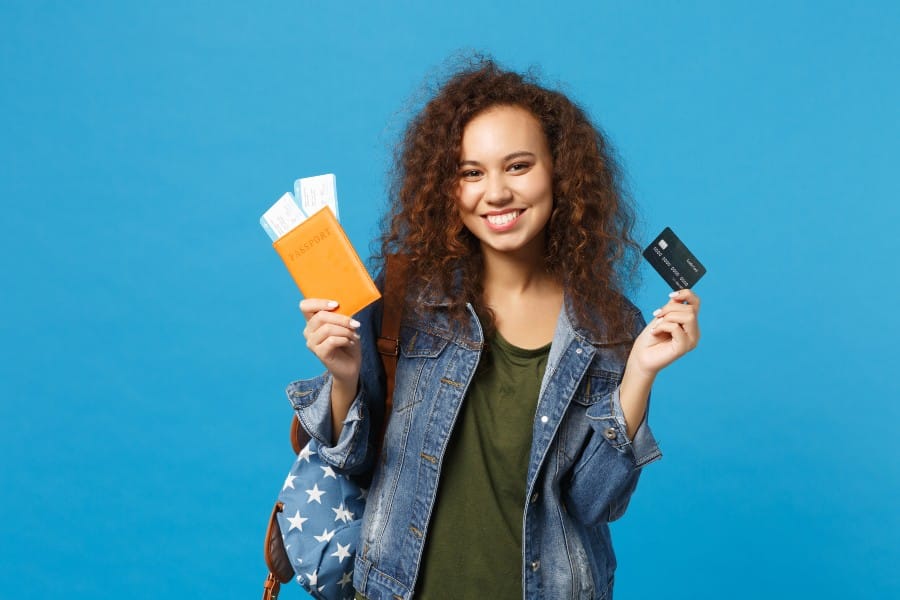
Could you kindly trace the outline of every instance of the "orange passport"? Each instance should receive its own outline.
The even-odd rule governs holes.
[[[281,257],[304,297],[335,300],[340,303],[335,313],[351,316],[379,298],[380,294],[364,265],[331,210],[325,206],[273,243],[275,249]]]

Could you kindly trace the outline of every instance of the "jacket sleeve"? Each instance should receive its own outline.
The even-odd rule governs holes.
[[[574,465],[567,496],[567,507],[579,521],[591,525],[615,520],[623,515],[635,489],[643,467],[657,460],[662,456],[648,423],[649,401],[642,421],[632,439],[628,437],[625,419],[619,396],[620,388],[617,386],[603,398],[589,406],[585,413],[590,425],[589,438],[582,454]],[[635,314],[635,336],[643,329],[645,322],[639,312]]]
[[[359,330],[362,347],[362,361],[360,375],[359,390],[350,407],[338,440],[332,440],[331,389],[332,379],[328,371],[314,378],[295,381],[288,385],[286,391],[289,400],[304,430],[319,443],[319,455],[326,463],[349,474],[357,474],[368,469],[372,462],[375,436],[380,434],[384,413],[385,374],[377,347],[377,339],[380,334],[382,301],[378,300],[354,316],[361,324]]]

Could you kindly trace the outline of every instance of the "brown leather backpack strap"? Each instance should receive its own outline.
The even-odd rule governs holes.
[[[299,454],[302,449],[308,444],[311,439],[309,435],[300,425],[298,417],[294,414],[291,424],[290,437],[292,446],[295,454]]]
[[[277,518],[278,513],[282,512],[284,503],[277,501],[274,506],[267,529],[264,550],[265,561],[270,571],[264,585],[263,600],[276,600],[280,589],[280,584],[289,582],[294,574],[293,568],[287,555]]]
[[[385,416],[378,444],[380,452],[380,447],[391,411],[396,369],[399,356],[399,349],[400,325],[402,318],[407,285],[408,259],[405,255],[387,255],[385,262],[385,269],[383,299],[383,308],[381,334],[377,341],[377,345],[384,367],[386,377]]]
[[[262,600],[277,600],[280,589],[280,583],[270,571],[264,583],[264,590]]]

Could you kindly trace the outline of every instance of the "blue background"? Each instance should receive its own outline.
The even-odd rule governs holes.
[[[899,5],[893,2],[615,3],[380,4],[270,1],[161,3],[5,1],[0,3],[0,275],[0,566],[0,596],[35,598],[257,598],[264,575],[261,549],[266,518],[292,459],[286,434],[290,412],[283,385],[320,369],[303,345],[298,293],[258,224],[258,216],[300,176],[336,172],[344,226],[364,254],[377,230],[392,147],[427,76],[458,48],[483,49],[514,69],[537,64],[603,124],[623,158],[644,218],[642,242],[670,224],[710,269],[696,290],[704,297],[702,346],[659,378],[651,417],[666,458],[648,469],[626,517],[613,526],[618,555],[617,598],[900,598],[899,498],[897,344],[898,252]],[[637,301],[647,314],[665,301],[666,286],[647,267]],[[306,597],[292,585],[283,598]]]

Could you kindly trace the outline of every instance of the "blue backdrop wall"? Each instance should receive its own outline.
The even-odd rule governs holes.
[[[423,81],[459,48],[481,49],[513,68],[536,66],[584,105],[615,141],[644,218],[643,242],[670,224],[707,265],[710,274],[700,284],[704,338],[697,351],[660,376],[651,417],[666,458],[648,469],[626,517],[613,527],[618,553],[617,598],[899,598],[898,450],[897,320],[889,306],[897,297],[899,91],[898,3],[784,2],[507,3],[425,7],[425,3],[225,2],[148,3],[15,1],[0,3],[0,342],[0,596],[35,598],[248,598],[260,593],[262,529],[291,459],[285,431],[291,414],[282,385],[320,369],[303,345],[297,292],[258,224],[258,216],[299,176],[336,172],[344,225],[358,247],[365,250],[376,231],[393,144]],[[636,300],[647,314],[665,301],[666,286],[648,268]],[[284,598],[306,597],[291,587]]]

